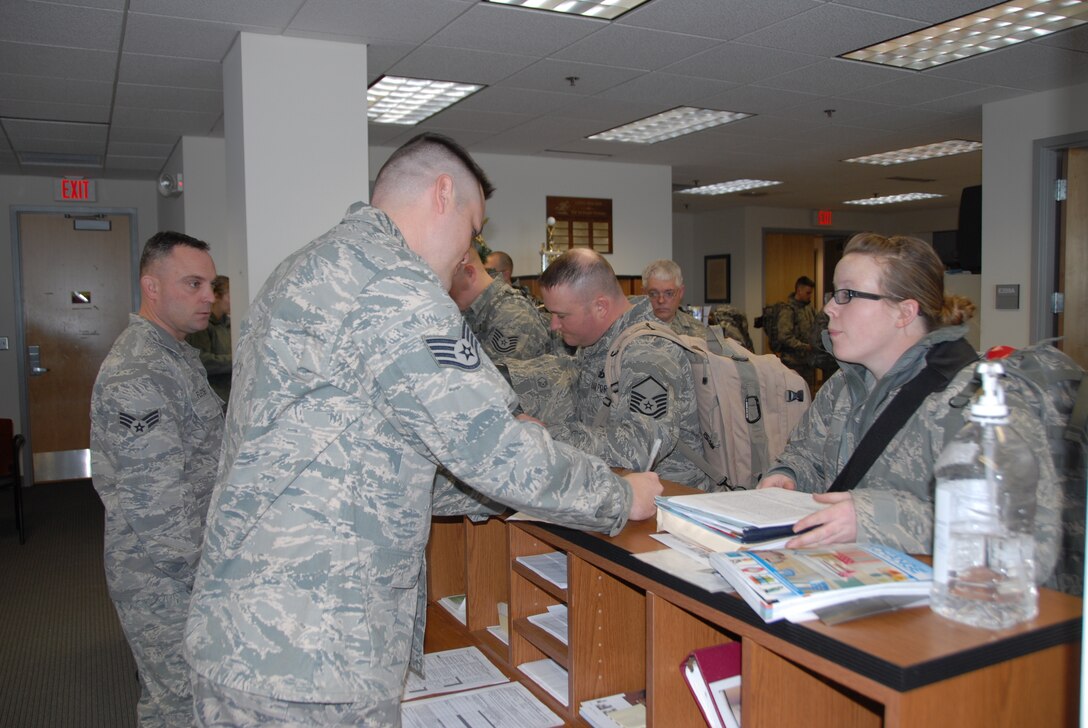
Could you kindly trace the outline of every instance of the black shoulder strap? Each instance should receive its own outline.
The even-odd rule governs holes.
[[[978,355],[963,338],[948,342],[943,342],[932,347],[927,355],[925,368],[905,385],[883,411],[866,433],[843,469],[829,488],[829,492],[848,491],[856,486],[883,452],[892,438],[910,418],[928,395],[945,388],[963,367],[978,359]]]

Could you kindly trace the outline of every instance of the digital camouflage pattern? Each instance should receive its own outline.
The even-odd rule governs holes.
[[[814,382],[814,348],[813,344],[816,327],[816,313],[812,305],[797,300],[792,292],[783,306],[779,306],[777,311],[776,334],[777,339],[772,347],[784,363],[804,377],[811,387]]]
[[[964,388],[975,372],[973,365],[964,368],[943,391],[932,393],[894,437],[852,493],[857,519],[857,541],[882,543],[908,553],[932,553],[935,483],[932,470],[947,440],[954,434],[944,432],[949,421],[958,429],[963,418],[949,417],[949,399]],[[783,473],[796,481],[798,491],[824,493],[844,466],[866,432],[899,390],[925,366],[925,356],[932,345],[965,337],[967,326],[943,327],[932,332],[903,354],[886,376],[876,381],[863,366],[839,361],[841,369],[822,386],[770,473]],[[1010,409],[1010,423],[1039,456],[1040,481],[1037,492],[1036,533],[1036,557],[1038,573],[1045,577],[1055,565],[1060,537],[1060,494],[1044,431],[1030,410],[1018,396],[1009,392],[1006,401]]]
[[[232,406],[187,630],[186,655],[196,674],[212,684],[280,701],[335,703],[370,701],[380,709],[399,699],[409,663],[420,670],[425,612],[424,555],[432,514],[489,513],[508,506],[577,528],[617,533],[626,523],[632,490],[601,461],[551,439],[545,429],[510,416],[517,398],[488,359],[434,272],[409,247],[387,214],[358,202],[341,223],[281,263],[257,296],[237,346]],[[476,491],[439,479],[440,493],[433,489],[437,464]]]
[[[223,416],[219,398],[211,391],[198,351],[135,313],[102,364],[91,394],[91,449],[92,480],[105,508],[104,564],[108,588],[137,664],[143,685],[138,711],[141,725],[191,725],[192,708],[188,669],[181,655],[186,611],[200,554],[206,515],[214,483],[223,433]]]
[[[528,359],[550,353],[551,343],[547,328],[542,322],[540,315],[531,299],[513,289],[500,277],[496,277],[463,314],[488,356],[496,363],[501,363],[509,359]]]
[[[681,309],[678,309],[669,325],[677,334],[693,336],[705,339],[709,337],[708,328],[689,313]]]
[[[596,455],[615,467],[645,471],[654,439],[661,439],[662,443],[655,470],[660,477],[706,490],[710,486],[708,477],[675,448],[680,438],[697,452],[703,451],[691,370],[686,352],[670,342],[653,337],[645,337],[630,345],[624,354],[623,370],[619,386],[620,406],[611,408],[604,426],[594,426],[594,420],[605,399],[605,361],[612,343],[624,329],[639,321],[658,321],[647,298],[632,299],[633,307],[618,318],[594,345],[580,348],[571,361],[550,357],[517,365],[509,363],[511,380],[526,412],[546,421],[554,438]],[[568,415],[562,420],[538,416],[558,413]],[[572,396],[568,407],[563,398],[568,390]]]
[[[232,368],[232,346],[229,314],[217,319],[214,314],[209,319],[209,325],[205,330],[189,334],[185,340],[200,351],[200,358],[207,372],[209,384],[224,403],[224,408],[229,399]]]

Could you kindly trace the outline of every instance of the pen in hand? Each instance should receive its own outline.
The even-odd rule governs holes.
[[[644,471],[650,471],[652,470],[657,456],[662,443],[660,438],[655,439],[651,448],[647,465]]]

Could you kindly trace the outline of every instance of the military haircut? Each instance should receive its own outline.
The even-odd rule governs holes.
[[[386,195],[408,192],[413,193],[420,191],[421,187],[430,184],[436,175],[446,173],[454,177],[456,182],[467,182],[470,175],[481,188],[485,200],[489,198],[495,189],[484,172],[463,147],[447,136],[431,132],[425,132],[414,137],[397,149],[381,167],[375,180],[374,195],[376,200]]]
[[[512,272],[513,268],[513,261],[510,255],[503,251],[492,250],[490,255],[497,257],[498,260],[502,266],[496,268],[496,270],[503,271],[508,271]]]
[[[218,298],[222,297],[224,294],[229,293],[230,283],[229,277],[224,275],[217,275],[213,280],[211,285],[214,295]]]
[[[652,262],[643,270],[642,277],[643,286],[648,286],[650,280],[654,278],[674,280],[677,287],[683,286],[683,278],[682,271],[679,265],[673,261],[668,259],[660,259]]]
[[[796,280],[795,285],[795,290],[800,287],[805,286],[815,289],[815,281],[806,275],[802,275]]]
[[[539,279],[539,284],[542,289],[552,289],[562,286],[568,286],[589,299],[597,295],[604,295],[610,298],[623,297],[623,292],[611,265],[600,253],[584,248],[568,250],[548,266]]]
[[[147,240],[142,253],[139,266],[139,271],[141,276],[156,262],[170,255],[175,247],[181,245],[210,253],[210,247],[206,242],[176,231],[160,231]]]

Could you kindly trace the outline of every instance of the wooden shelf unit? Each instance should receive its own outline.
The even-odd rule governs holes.
[[[801,724],[807,728],[943,726],[958,728],[1026,725],[1075,726],[1079,715],[1081,600],[1044,589],[1041,595],[1039,616],[1031,623],[997,633],[950,623],[923,607],[879,615],[840,625],[766,623],[734,594],[711,594],[645,564],[631,555],[665,547],[651,537],[653,522],[631,524],[614,538],[535,523],[492,521],[493,529],[476,532],[480,524],[462,523],[466,558],[495,563],[495,553],[483,553],[501,543],[505,569],[450,565],[476,577],[465,587],[483,589],[487,596],[469,601],[469,622],[474,624],[473,605],[491,615],[507,584],[510,621],[510,646],[493,639],[483,644],[504,669],[516,674],[516,665],[548,656],[568,670],[569,705],[560,705],[527,677],[521,680],[569,725],[584,725],[577,716],[578,704],[589,698],[646,689],[648,725],[667,728],[704,725],[679,669],[691,649],[739,639],[743,644],[743,711],[745,728],[773,728]],[[568,588],[564,591],[514,561],[519,556],[553,551],[565,553],[568,564]],[[568,605],[569,637],[567,646],[526,620],[560,602]],[[455,562],[456,549],[434,549],[446,557]],[[458,581],[432,576],[432,584]],[[468,533],[487,534],[474,540]],[[479,626],[471,632],[480,641]]]

